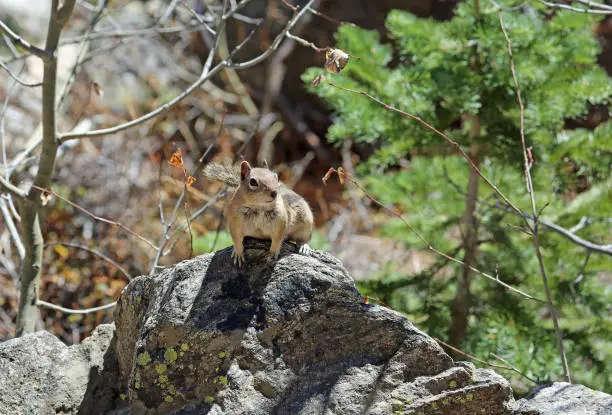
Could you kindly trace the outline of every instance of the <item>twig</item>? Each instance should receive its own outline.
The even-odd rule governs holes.
[[[72,247],[89,252],[101,258],[112,265],[116,267],[130,282],[133,278],[121,265],[106,255],[98,251],[88,247],[80,244],[69,242],[54,241],[56,242],[47,242],[43,245],[48,246],[60,245]]]
[[[25,250],[24,246],[7,205],[7,201],[4,197],[0,197],[0,211],[10,235],[17,250],[20,259],[22,260],[25,256]]]
[[[27,192],[15,186],[9,182],[0,175],[0,184],[5,188],[3,189],[15,196],[23,199],[23,198],[27,197]]]
[[[118,222],[98,216],[86,209],[51,190],[32,185],[32,189],[33,188],[40,191],[44,195],[52,195],[60,199],[89,216],[98,221],[112,225],[116,226],[122,229],[141,240],[154,249],[157,249],[157,246],[147,239],[119,222]]]
[[[413,227],[403,215],[394,209],[385,205],[367,192],[359,182],[341,168],[336,169],[331,168],[327,173],[323,179],[324,184],[334,173],[338,174],[342,184],[346,180],[350,181],[365,194],[367,198],[399,219],[420,239],[429,250],[445,258],[450,261],[467,267],[472,271],[506,288],[512,292],[519,294],[533,301],[543,304],[547,304],[547,302],[541,299],[528,294],[502,281],[498,278],[481,271],[473,266],[467,265],[462,261],[440,251],[434,247],[426,240],[422,234]]]
[[[101,311],[115,307],[117,303],[116,301],[105,305],[91,308],[83,309],[72,309],[63,307],[41,300],[36,300],[36,304],[37,306],[50,309],[68,314],[87,314],[95,312]]]
[[[517,373],[532,382],[538,385],[538,381],[528,376],[521,371],[515,367],[511,365],[505,360],[498,356],[493,354],[494,357],[499,360],[506,364],[508,366],[494,364],[481,359],[462,351],[459,349],[435,337],[434,340],[457,353],[470,359],[478,362],[490,367],[506,370],[513,371]]]
[[[588,225],[590,224],[590,222],[587,216],[583,216],[579,222],[578,224],[577,224],[568,230],[570,231],[568,232],[575,233],[582,229]]]
[[[51,52],[44,50],[33,45],[28,42],[11,30],[5,23],[0,20],[0,30],[4,32],[16,45],[22,48],[46,61],[52,58]]]
[[[230,59],[222,61],[209,71],[203,71],[199,78],[183,92],[167,103],[148,113],[131,121],[112,127],[81,133],[64,133],[58,135],[59,142],[62,143],[71,139],[76,139],[96,137],[119,132],[140,124],[151,119],[172,108],[200,87],[202,84],[225,68],[245,69],[260,63],[266,59],[277,49],[289,30],[294,26],[305,11],[305,8],[297,12],[275,39],[269,48],[256,57],[250,60],[238,63],[232,63]],[[222,17],[225,21],[231,15],[232,11]],[[245,0],[237,6],[239,7],[250,0]],[[309,0],[307,4],[311,4],[316,0]]]
[[[477,173],[502,199],[505,203],[519,214],[523,212],[517,207],[503,194],[499,188],[488,179],[481,171],[474,162],[458,143],[445,134],[434,127],[419,117],[404,111],[398,109],[378,99],[364,91],[347,88],[340,86],[328,81],[327,83],[335,88],[356,94],[362,95],[391,111],[398,113],[404,116],[408,117],[417,121],[441,137],[450,144],[455,147]]]
[[[287,37],[294,40],[304,46],[311,48],[317,52],[320,53],[326,52],[329,48],[327,47],[322,47],[324,48],[317,47],[314,43],[307,41],[304,39],[300,37],[294,35],[289,32],[288,31],[287,36]]]
[[[65,82],[56,104],[56,110],[61,113],[65,100],[69,93],[74,81],[75,81],[78,70],[81,65],[83,60],[86,56],[86,52],[89,47],[90,42],[87,40],[87,36],[94,30],[96,25],[100,22],[101,17],[104,12],[109,0],[98,0],[99,5],[94,15],[89,24],[85,35],[82,39],[77,57],[68,77]],[[82,113],[76,117],[76,124],[80,119]],[[88,103],[83,106],[82,111],[84,112]],[[88,93],[91,94],[91,88]]]
[[[25,87],[38,87],[42,85],[42,82],[30,83],[24,81],[17,76],[19,75],[14,74],[8,66],[1,60],[0,61],[0,67],[2,67],[10,76],[14,81]]]
[[[584,239],[574,233],[592,223],[592,221],[586,216],[581,218],[580,222],[572,228],[568,229],[554,223],[538,218],[538,223],[547,228],[568,239],[575,244],[585,248],[589,251],[612,256],[612,244],[603,245],[594,243]],[[490,203],[477,198],[477,202],[492,208],[500,209],[509,213],[517,214],[517,212],[499,203]],[[444,175],[447,180],[456,191],[461,194],[466,194],[456,183],[451,180],[445,166],[444,169]],[[533,216],[523,212],[519,215],[526,219],[534,220]],[[529,227],[527,234],[532,235],[531,229]],[[520,228],[521,233],[526,229]]]
[[[219,192],[212,197],[208,202],[197,210],[189,217],[188,221],[194,222],[193,221],[205,212],[219,200],[227,194],[227,191],[224,189]],[[178,234],[183,231],[188,227],[186,222],[177,227],[166,239],[171,240]],[[167,255],[171,251],[173,247],[176,242],[176,239],[169,249],[165,251],[163,255]]]
[[[353,27],[357,27],[357,25],[351,22],[343,21],[338,20],[318,11],[311,7],[307,9],[313,14],[333,23],[340,25],[347,25]]]
[[[612,14],[612,10],[605,7],[601,7],[601,9],[584,9],[571,6],[563,4],[556,3],[552,3],[547,1],[541,0],[537,1],[549,7],[568,10],[581,13],[607,15]],[[597,3],[582,1],[577,2],[584,4],[590,3],[588,4],[592,6],[596,5],[601,6],[606,6]]]
[[[517,78],[512,51],[511,42],[504,24],[502,10],[498,10],[500,26],[506,40],[511,72],[515,87],[520,110],[520,135],[525,167],[525,178],[528,192],[530,196],[533,216],[533,225],[531,228],[536,255],[538,261],[543,284],[544,284],[548,307],[552,318],[565,378],[568,383],[571,383],[571,377],[568,363],[566,358],[562,333],[559,325],[557,312],[553,302],[546,271],[541,252],[538,230],[538,212],[536,206],[535,197],[530,170],[531,168],[526,144],[524,126],[524,106]],[[530,226],[528,220],[524,219],[527,226]]]
[[[81,42],[84,40],[92,40],[108,38],[113,38],[117,39],[130,37],[147,36],[154,34],[162,35],[166,34],[185,33],[197,31],[204,27],[213,35],[217,34],[213,29],[208,26],[207,22],[201,21],[196,24],[183,26],[167,27],[153,27],[138,29],[134,29],[116,30],[95,32],[82,36],[67,38],[60,43],[62,45],[72,44]]]

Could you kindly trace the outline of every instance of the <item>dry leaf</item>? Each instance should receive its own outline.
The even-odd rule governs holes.
[[[169,161],[169,164],[176,167],[184,167],[182,157],[180,150],[176,150],[172,155]]]
[[[326,53],[326,61],[324,66],[327,71],[335,74],[341,72],[349,62],[349,55],[345,52],[339,49],[329,48]]]
[[[197,179],[192,176],[188,176],[188,177],[186,181],[186,186],[189,186],[193,184],[196,180]]]
[[[52,194],[49,190],[45,190],[41,193],[40,197],[42,202],[42,206],[46,206],[51,199],[52,195]]]
[[[316,87],[322,82],[326,80],[326,78],[324,74],[318,74],[314,79],[311,84],[312,87]]]

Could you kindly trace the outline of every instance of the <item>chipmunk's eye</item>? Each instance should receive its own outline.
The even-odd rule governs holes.
[[[256,187],[258,186],[258,182],[255,179],[251,178],[249,182],[249,185],[252,187]]]

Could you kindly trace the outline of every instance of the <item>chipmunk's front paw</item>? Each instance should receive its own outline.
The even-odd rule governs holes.
[[[278,259],[280,252],[280,248],[275,251],[270,250],[269,252],[269,256],[275,260],[279,260]]]
[[[232,251],[231,257],[233,258],[234,265],[238,267],[240,267],[245,263],[245,259],[244,254],[243,252],[238,253],[234,248]]]
[[[311,256],[311,255],[314,251],[308,244],[304,244],[300,246],[299,246],[298,250],[299,254],[306,256]]]

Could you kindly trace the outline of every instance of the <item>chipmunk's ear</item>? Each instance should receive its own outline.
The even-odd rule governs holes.
[[[244,180],[250,172],[251,168],[250,164],[246,161],[242,161],[240,165],[240,168],[241,180]]]

